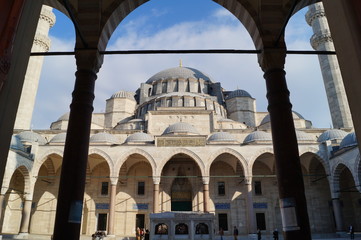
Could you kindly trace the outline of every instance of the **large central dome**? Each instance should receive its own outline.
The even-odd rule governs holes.
[[[176,67],[174,68],[170,68],[157,73],[150,78],[146,81],[147,84],[151,84],[153,82],[160,80],[180,78],[188,79],[189,78],[193,78],[197,79],[201,78],[206,81],[212,82],[211,78],[202,72],[196,69],[187,67]]]

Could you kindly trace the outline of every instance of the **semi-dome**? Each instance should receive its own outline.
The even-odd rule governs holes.
[[[296,130],[296,136],[298,141],[314,141],[316,140],[313,135],[306,133],[305,132]]]
[[[299,119],[305,120],[305,118],[300,114],[294,111],[292,111],[292,115],[294,120]],[[270,122],[270,114],[267,114],[263,119],[260,124],[261,125],[265,124],[266,123]]]
[[[359,143],[357,141],[355,132],[350,132],[352,133],[347,134],[343,139],[340,144],[340,148],[344,148],[354,146],[355,146]]]
[[[211,78],[209,76],[202,72],[196,69],[188,67],[177,67],[173,68],[170,68],[157,73],[150,78],[146,81],[147,84],[151,84],[153,82],[160,80],[168,79],[183,78],[185,79],[192,78],[198,79],[201,78],[206,81],[213,82]]]
[[[233,135],[227,132],[215,132],[217,133],[213,133],[208,139],[209,142],[234,142],[238,141],[233,137]]]
[[[10,148],[11,149],[16,150],[25,151],[25,148],[21,141],[20,137],[16,135],[12,135],[11,139]]]
[[[173,134],[193,134],[199,134],[199,133],[191,124],[183,122],[180,122],[173,124],[166,128],[162,135]]]
[[[39,145],[43,145],[47,143],[46,139],[44,137],[37,133],[32,131],[24,131],[18,134],[18,135],[22,142],[38,143]]]
[[[330,141],[335,140],[339,140],[341,141],[347,134],[348,133],[342,130],[336,129],[331,129],[322,133],[319,137],[317,141],[320,142],[324,142],[330,140]]]
[[[113,135],[108,133],[103,132],[95,134],[90,137],[90,143],[106,143],[115,144],[119,144],[119,140]]]
[[[154,138],[150,135],[142,132],[138,132],[126,137],[128,138],[124,141],[127,143],[152,143],[154,140]]]
[[[246,144],[253,142],[267,142],[272,141],[272,135],[270,133],[262,131],[255,131],[251,133],[244,139],[243,143]]]
[[[252,98],[252,96],[246,91],[241,89],[237,89],[237,90],[231,92],[226,98],[227,100],[232,98],[239,97],[248,97]]]
[[[65,143],[66,137],[66,132],[61,132],[63,133],[60,133],[54,136],[49,142],[50,143]]]
[[[131,100],[135,100],[134,96],[135,94],[135,93],[122,90],[120,91],[119,91],[115,93],[110,97],[113,98],[126,98]]]

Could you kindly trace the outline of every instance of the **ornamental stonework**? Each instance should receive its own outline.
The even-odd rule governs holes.
[[[206,141],[205,137],[160,137],[161,138],[157,138],[156,143],[158,147],[174,147],[178,146],[182,147],[191,146],[204,146],[206,145]]]

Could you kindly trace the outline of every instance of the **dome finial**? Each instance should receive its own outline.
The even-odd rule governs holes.
[[[179,62],[179,67],[183,67],[182,60],[181,58]]]

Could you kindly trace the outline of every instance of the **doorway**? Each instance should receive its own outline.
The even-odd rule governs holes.
[[[105,213],[99,213],[98,216],[97,230],[100,231],[106,231],[107,225],[107,214]]]

